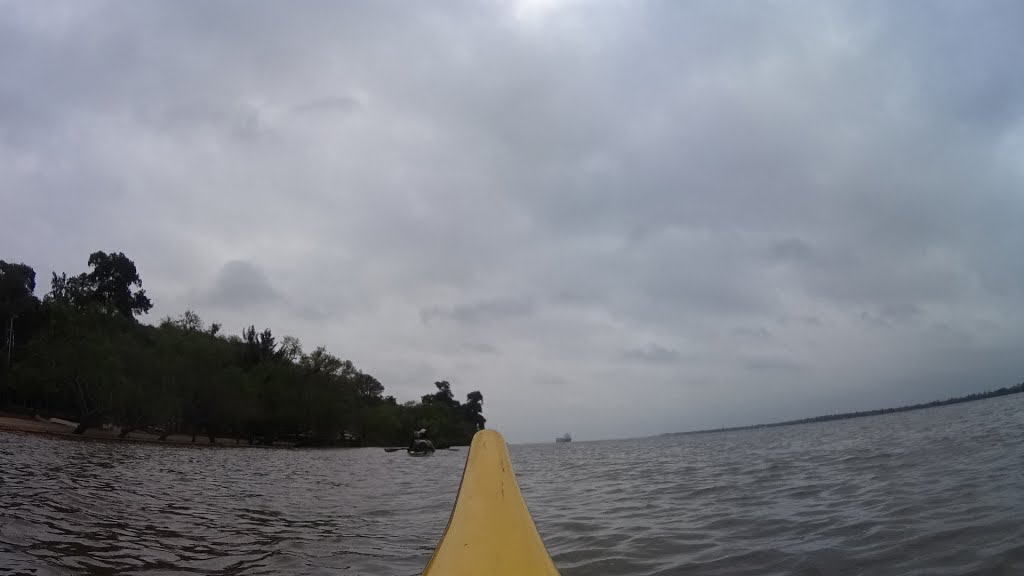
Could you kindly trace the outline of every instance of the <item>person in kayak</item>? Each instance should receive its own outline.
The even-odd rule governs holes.
[[[435,450],[433,445],[426,435],[428,431],[424,428],[415,432],[408,448],[408,451],[413,452],[432,452]]]

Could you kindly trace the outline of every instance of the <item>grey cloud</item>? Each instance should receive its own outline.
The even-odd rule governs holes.
[[[218,307],[241,309],[263,304],[282,301],[282,296],[272,286],[265,273],[254,264],[244,261],[231,261],[224,264],[220,270],[213,285],[203,299],[208,303]]]
[[[869,324],[879,327],[890,327],[894,325],[914,322],[920,319],[925,315],[925,311],[919,306],[912,302],[899,302],[897,303],[887,303],[880,306],[876,310],[865,311],[860,313],[860,318]]]
[[[1024,337],[1024,259],[1020,259],[1024,139],[1024,44],[1018,40],[1022,8],[1014,3],[892,2],[749,4],[739,11],[721,2],[560,3],[524,19],[515,1],[453,4],[312,1],[299,8],[278,3],[103,2],[12,3],[0,16],[0,198],[13,219],[0,229],[1,257],[60,271],[80,270],[89,249],[124,250],[137,262],[160,317],[200,303],[228,327],[259,323],[344,355],[375,375],[401,400],[419,397],[435,378],[485,393],[488,419],[514,440],[549,439],[567,426],[579,437],[619,436],[808,416],[826,408],[864,409],[995,387],[1020,379],[1017,345]],[[634,382],[641,402],[621,408],[622,381]],[[665,343],[686,342],[685,362]],[[193,283],[220,269],[212,287]],[[614,406],[620,419],[597,418]]]
[[[537,377],[537,382],[541,387],[542,389],[551,390],[559,390],[569,388],[573,385],[569,380],[564,377],[557,374],[543,374]]]
[[[310,306],[295,306],[292,310],[295,315],[303,320],[320,322],[329,319],[330,315],[322,309]]]
[[[674,363],[680,360],[681,355],[677,350],[654,343],[651,343],[643,347],[627,349],[623,353],[623,357],[628,360],[638,361],[647,363],[662,364]]]
[[[732,334],[736,337],[758,341],[768,340],[772,338],[773,336],[772,332],[763,326],[741,326],[733,329]]]
[[[468,342],[463,346],[466,350],[480,354],[489,355],[495,355],[499,354],[499,350],[494,346],[485,342]]]
[[[885,318],[897,321],[911,321],[920,317],[924,314],[924,310],[917,304],[910,302],[904,302],[902,303],[890,303],[881,307],[878,312],[879,315]]]
[[[293,112],[299,114],[346,114],[353,111],[358,105],[358,100],[350,96],[337,96],[333,97],[326,97],[314,99],[297,106],[293,108]]]
[[[784,261],[808,262],[814,260],[814,254],[810,247],[802,240],[798,238],[786,238],[773,244],[769,252],[771,257]]]
[[[802,323],[810,325],[813,324],[806,319],[811,317],[810,315],[806,316],[801,315],[781,314],[774,319],[775,324],[782,327]],[[822,321],[816,317],[813,317],[819,322]]]
[[[803,370],[803,364],[788,358],[780,357],[762,356],[748,358],[742,361],[742,366],[744,370],[757,373],[794,373]]]
[[[448,307],[434,306],[422,309],[420,315],[423,322],[428,323],[436,319],[444,319],[463,324],[477,324],[491,321],[528,316],[534,312],[534,303],[528,299],[507,299],[499,298],[479,301],[467,304]]]

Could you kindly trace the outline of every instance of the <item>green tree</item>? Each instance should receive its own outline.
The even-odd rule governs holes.
[[[301,357],[300,364],[308,373],[331,374],[337,374],[341,372],[344,362],[328,352],[325,347],[320,346],[310,353]]]
[[[352,379],[355,386],[356,391],[362,398],[373,401],[377,401],[381,400],[384,391],[384,387],[377,379],[370,375],[362,372],[357,372]]]
[[[24,264],[10,263],[0,260],[0,341],[3,345],[3,362],[0,366],[0,372],[10,367],[16,343],[19,337],[23,342],[30,337],[39,320],[40,303],[34,294],[36,283],[36,274],[33,268]]]
[[[51,279],[51,290],[44,298],[44,303],[55,303],[82,309],[88,307],[91,297],[86,274],[70,277],[64,272],[59,276],[54,272]]]
[[[145,290],[141,289],[142,281],[134,262],[121,252],[108,254],[98,250],[89,256],[88,265],[94,269],[88,273],[87,278],[92,291],[94,301],[106,308],[116,312],[127,318],[146,313],[153,307],[152,303],[146,295]],[[140,288],[133,292],[132,285]]]
[[[0,305],[7,306],[23,303],[34,298],[34,292],[36,284],[36,274],[33,268],[24,264],[9,263],[0,259]]]
[[[439,381],[434,383],[438,392],[421,397],[424,404],[439,404],[451,407],[455,407],[458,403],[454,398],[449,382],[445,381]]]
[[[251,324],[238,335],[221,335],[218,322],[208,326],[194,310],[162,319],[157,327],[136,322],[135,316],[150,310],[135,264],[121,253],[95,252],[89,257],[90,272],[71,276],[54,274],[51,289],[41,304],[34,296],[35,273],[28,265],[0,262],[0,321],[15,319],[20,341],[9,368],[3,368],[0,408],[11,407],[76,420],[78,434],[107,422],[121,427],[122,436],[140,428],[158,432],[163,440],[173,433],[190,433],[194,441],[201,433],[212,442],[224,437],[270,444],[277,440],[313,445],[405,443],[413,429],[427,428],[439,446],[468,442],[473,432],[484,425],[481,394],[470,392],[464,405],[457,401],[448,381],[435,382],[433,391],[418,402],[398,403],[377,378],[320,346],[305,354],[299,339],[286,335],[279,344],[269,328],[259,332]]]
[[[26,357],[18,367],[18,383],[23,396],[41,399],[43,403],[57,409],[66,409],[77,418],[79,425],[74,431],[78,435],[108,419],[116,406],[116,399],[125,393],[126,372],[124,368],[125,329],[114,319],[98,312],[82,313],[63,304],[47,307],[41,336],[34,339],[26,348]]]
[[[137,315],[147,313],[153,306],[142,287],[142,281],[134,262],[122,253],[107,253],[99,251],[91,254],[87,263],[93,270],[70,278],[65,274],[58,276],[54,272],[51,283],[51,291],[47,296],[47,300],[64,303],[80,308],[95,306],[107,313],[118,314],[126,318],[133,318]],[[133,286],[140,288],[132,292]]]
[[[243,330],[242,341],[244,344],[244,358],[247,365],[252,366],[263,362],[267,362],[278,358],[277,353],[277,344],[270,328],[268,328],[259,333],[256,332],[254,324]]]
[[[278,352],[281,358],[287,362],[292,363],[298,362],[301,358],[303,353],[301,342],[297,337],[287,335],[283,338]]]
[[[481,430],[485,428],[486,420],[482,415],[483,405],[483,394],[478,391],[474,391],[467,394],[467,401],[463,406],[468,420],[475,426],[475,430]]]

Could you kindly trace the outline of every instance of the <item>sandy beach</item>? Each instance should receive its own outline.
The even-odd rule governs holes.
[[[140,443],[206,446],[258,448],[265,448],[269,446],[257,445],[250,445],[244,440],[239,442],[234,438],[216,438],[216,444],[211,445],[205,435],[198,435],[194,444],[190,435],[178,434],[170,434],[166,440],[160,440],[157,435],[139,430],[133,431],[123,438],[118,437],[120,429],[116,427],[106,428],[91,428],[83,434],[73,434],[76,423],[52,419],[43,419],[5,413],[0,413],[0,432],[7,432],[41,434],[77,440],[91,440]],[[275,443],[272,447],[292,447],[291,443]]]

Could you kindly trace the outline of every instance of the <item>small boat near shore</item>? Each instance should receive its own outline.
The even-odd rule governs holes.
[[[423,457],[432,455],[435,451],[435,447],[431,441],[423,438],[420,438],[413,441],[411,445],[407,450],[408,454],[411,456]]]

